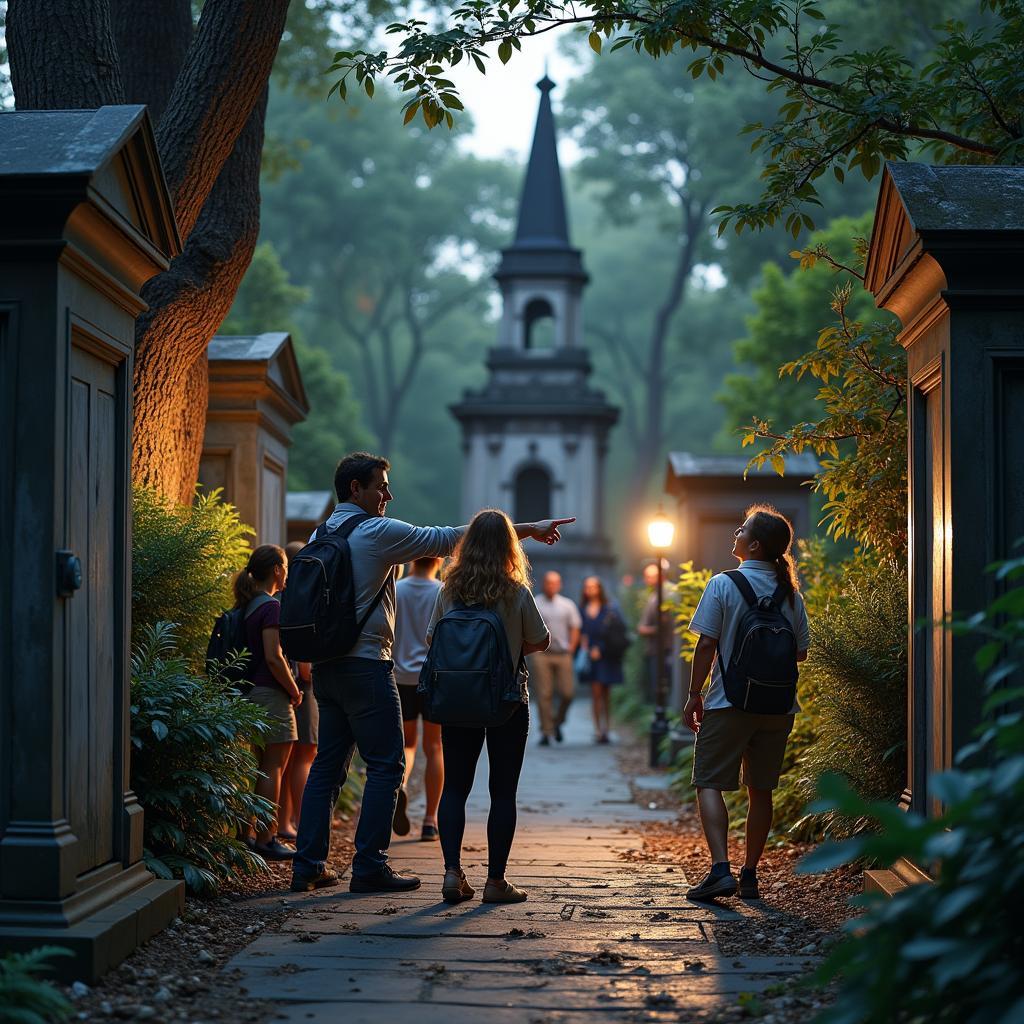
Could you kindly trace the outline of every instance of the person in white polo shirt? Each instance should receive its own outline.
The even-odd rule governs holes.
[[[713,864],[707,878],[686,893],[690,899],[707,900],[739,893],[741,898],[758,898],[757,866],[770,831],[773,813],[773,791],[778,785],[788,739],[798,707],[795,694],[796,665],[806,659],[810,639],[807,616],[790,550],[793,539],[792,523],[771,506],[757,505],[748,509],[744,523],[735,530],[733,553],[740,563],[739,569],[711,577],[688,627],[698,638],[692,661],[688,698],[683,711],[684,722],[696,735],[692,781],[696,789],[700,821]],[[731,675],[741,621],[751,622],[747,613],[751,606],[771,608],[767,624],[747,631],[736,655],[743,662],[744,652],[762,650],[755,635],[762,628],[781,636],[792,671],[785,684],[770,682],[783,676],[746,677],[745,703],[757,707],[769,706],[780,713],[756,713],[735,704],[727,694],[725,674]],[[728,852],[728,812],[721,792],[740,788],[740,767],[749,802],[745,831],[745,860],[737,882],[732,873]],[[766,706],[764,697],[751,699],[751,688],[777,690]],[[705,695],[702,691],[710,670],[712,682]],[[733,690],[734,701],[744,691]]]
[[[561,728],[565,721],[575,690],[573,658],[579,644],[582,621],[579,610],[573,601],[561,594],[562,578],[558,572],[550,571],[544,575],[541,594],[535,596],[537,606],[549,630],[551,641],[547,651],[530,656],[530,673],[541,722],[540,746],[549,746],[552,738],[559,742],[563,739]],[[554,697],[557,692],[559,700],[558,712],[554,712]]]

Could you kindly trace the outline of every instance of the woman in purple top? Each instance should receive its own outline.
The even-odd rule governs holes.
[[[280,604],[273,596],[284,588],[287,577],[287,560],[283,549],[276,545],[262,545],[253,550],[246,567],[234,579],[235,608],[246,608],[245,624],[248,650],[251,654],[249,680],[254,685],[246,698],[268,711],[272,727],[265,735],[259,763],[260,775],[255,788],[257,794],[273,803],[276,817],[256,834],[252,848],[267,860],[285,860],[294,857],[294,851],[276,839],[277,828],[276,813],[279,802],[282,777],[297,731],[294,707],[301,703],[302,695],[281,649],[279,628]]]

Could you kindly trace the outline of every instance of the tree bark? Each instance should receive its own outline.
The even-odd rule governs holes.
[[[206,0],[194,37],[157,130],[157,141],[181,236],[188,238],[220,173],[256,103],[267,84],[285,24],[289,0]]]
[[[154,278],[143,288],[143,297],[151,308],[137,321],[135,375],[135,429],[133,435],[134,480],[186,503],[192,500],[199,467],[206,414],[206,347],[231,307],[236,292],[252,257],[259,231],[259,179],[267,93],[266,87],[252,112],[182,252],[167,272]]]
[[[107,0],[9,0],[6,16],[6,36],[12,85],[18,110],[93,109],[104,105],[125,103],[124,94]]]
[[[116,43],[126,103],[146,103],[155,126],[159,125],[186,57],[194,32],[190,0],[109,0],[111,22]]]

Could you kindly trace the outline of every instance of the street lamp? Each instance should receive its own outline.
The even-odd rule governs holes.
[[[655,711],[650,730],[650,767],[658,767],[661,742],[670,730],[666,715],[667,687],[664,652],[665,648],[664,625],[662,611],[663,595],[663,578],[662,553],[671,547],[674,539],[675,526],[659,505],[658,511],[648,524],[648,540],[656,555],[657,562],[655,660],[656,672]]]

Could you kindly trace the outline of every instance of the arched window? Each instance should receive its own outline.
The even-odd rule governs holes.
[[[550,474],[544,467],[534,465],[525,467],[517,475],[515,481],[515,522],[522,523],[551,518],[551,495],[552,483]]]
[[[524,315],[525,337],[525,349],[539,349],[552,348],[554,344],[555,325],[553,308],[547,299],[535,298],[526,305]]]

